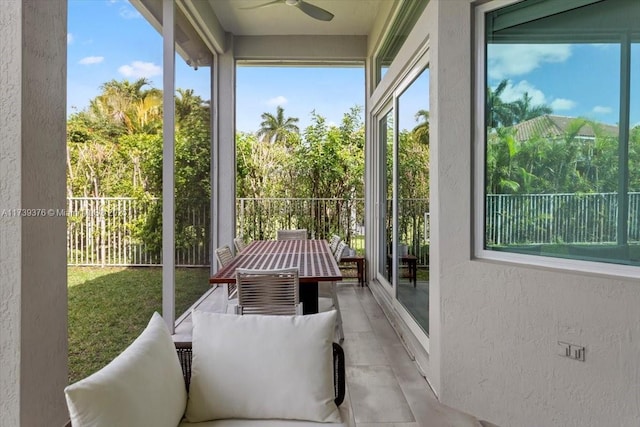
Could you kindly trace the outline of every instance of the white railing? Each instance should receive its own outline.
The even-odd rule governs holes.
[[[80,266],[138,266],[161,265],[161,240],[160,203],[158,199],[140,200],[133,198],[69,198],[67,210],[68,219],[67,238],[68,264]],[[344,237],[355,250],[364,251],[364,200],[322,199],[237,199],[237,233],[248,239],[269,239],[275,237],[275,231],[280,228],[307,228],[312,238],[324,238],[336,233]],[[205,266],[210,264],[209,211],[208,206],[197,207],[190,203],[184,203],[186,212],[177,212],[176,229],[176,266]]]
[[[618,222],[618,195],[614,193],[575,194],[486,195],[486,206],[485,225],[487,244],[492,245],[577,243],[581,244],[598,243],[613,243],[617,242]],[[640,193],[628,193],[629,212],[628,217],[628,242],[640,242]]]
[[[101,198],[80,197],[67,199],[67,257],[69,265],[82,266],[138,266],[161,265],[161,239],[160,204],[158,199],[142,200],[131,198]],[[208,207],[197,207],[189,206],[189,212],[181,213],[182,223],[189,223],[177,229],[176,266],[209,266],[209,241],[208,234],[209,220]]]
[[[488,245],[500,245],[571,243],[616,243],[618,199],[615,193],[593,194],[488,195],[486,199],[486,235]],[[104,266],[138,266],[161,265],[161,241],[160,202],[156,199],[142,201],[134,198],[69,198],[68,205],[67,253],[69,265]],[[351,247],[363,254],[365,241],[364,218],[364,200],[275,198],[236,200],[237,232],[247,239],[272,239],[279,228],[307,228],[312,238],[328,238],[334,233],[343,237]],[[200,207],[184,203],[188,212],[178,212],[176,224],[176,266],[207,266],[210,262],[209,233],[210,217],[208,204]],[[428,265],[429,248],[428,223],[428,199],[406,199],[400,207],[399,237],[402,244],[408,245],[411,253],[419,257],[419,265]],[[640,242],[640,193],[629,193],[628,242]]]
[[[248,239],[261,240],[275,238],[277,229],[307,229],[310,238],[330,238],[332,234],[338,234],[344,239],[355,249],[364,250],[364,199],[358,198],[349,200],[333,198],[239,198],[236,203],[238,233]]]
[[[131,198],[69,198],[67,202],[67,250],[68,264],[73,265],[148,265],[158,262],[157,258],[146,249],[146,245],[142,242],[136,241],[130,225],[138,221],[141,215],[147,214],[136,200]]]

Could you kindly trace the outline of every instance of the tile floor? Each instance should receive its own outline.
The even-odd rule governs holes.
[[[361,288],[352,280],[338,284],[339,300],[342,313],[345,338],[342,344],[345,353],[347,384],[347,397],[345,404],[350,405],[349,424],[358,427],[481,427],[480,422],[473,417],[455,410],[439,403],[425,379],[419,373],[384,314],[367,287]],[[223,293],[220,287],[201,302],[199,309],[218,311],[224,311],[224,302],[219,298]],[[176,330],[176,340],[190,339],[191,320],[187,317]]]

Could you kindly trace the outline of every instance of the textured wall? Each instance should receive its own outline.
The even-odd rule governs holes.
[[[438,295],[439,324],[435,358],[439,358],[441,383],[440,396],[443,402],[503,426],[617,426],[639,426],[640,420],[640,280],[606,276],[472,259],[471,203],[472,193],[472,125],[471,121],[473,76],[471,70],[474,49],[469,25],[473,18],[469,0],[438,0],[437,5],[437,28],[432,40],[432,78],[437,86],[436,107],[432,112],[432,173],[438,173],[432,188],[437,213],[432,213],[432,225],[437,227],[432,242],[432,273],[437,277],[432,286],[432,295]],[[586,362],[579,362],[558,356],[559,339],[586,346]]]
[[[292,38],[288,36],[235,36],[233,45],[235,59],[242,60],[272,60],[315,61],[321,60],[343,61],[364,60],[366,56],[367,42],[367,36],[299,36]]]
[[[20,107],[21,103],[19,87],[21,70],[20,53],[20,4],[15,2],[9,2],[0,7],[0,79],[0,88],[2,92],[0,99],[0,415],[0,426],[19,426],[19,392],[20,359],[18,351],[20,338],[20,219],[1,216],[2,209],[17,208],[20,204],[20,180],[15,178],[20,176]]]
[[[60,426],[68,419],[62,391],[67,382],[66,232],[66,217],[47,214],[39,217],[18,216],[0,217],[0,314],[2,321],[0,368],[1,426]],[[0,33],[2,97],[0,103],[0,121],[2,132],[0,143],[0,210],[12,208],[33,209],[61,209],[65,208],[66,95],[66,0],[17,0],[3,3],[0,14]]]

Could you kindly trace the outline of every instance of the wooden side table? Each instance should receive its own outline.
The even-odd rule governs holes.
[[[410,283],[413,283],[413,286],[416,287],[417,281],[417,257],[413,255],[408,254],[408,255],[399,256],[398,258],[403,264],[407,265],[409,275]],[[391,280],[391,272],[392,258],[390,254],[387,254],[387,261],[388,259],[387,267],[388,279]]]
[[[340,261],[340,263],[356,263],[358,281],[359,285],[363,287],[366,283],[365,276],[365,259],[363,256],[359,256],[355,255],[356,256],[343,256]]]

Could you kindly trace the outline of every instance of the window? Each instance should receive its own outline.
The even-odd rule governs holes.
[[[375,58],[376,84],[380,82],[393,60],[396,56],[428,3],[428,0],[411,0],[402,3],[387,35],[378,53]]]
[[[485,14],[484,77],[485,88],[484,147],[484,223],[483,250],[500,251],[640,266],[640,3],[636,0],[526,0]]]

